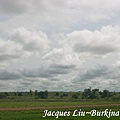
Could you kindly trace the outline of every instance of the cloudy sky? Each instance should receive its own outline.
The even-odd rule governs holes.
[[[120,24],[120,0],[53,0],[0,0],[0,91],[29,91],[30,89],[34,90],[63,91],[78,91],[83,90],[90,87],[94,88],[98,88],[101,90],[107,89],[111,91],[120,91]]]

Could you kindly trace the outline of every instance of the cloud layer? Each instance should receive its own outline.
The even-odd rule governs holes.
[[[90,1],[86,0],[63,0],[65,1],[57,0],[35,0],[18,0],[20,1],[12,0],[0,0],[0,57],[0,78],[1,86],[0,91],[17,91],[33,89],[44,90],[59,91],[63,90],[70,91],[77,91],[82,90],[89,87],[96,88],[104,89],[108,89],[112,91],[119,91],[120,79],[119,81],[120,75],[119,69],[120,63],[119,55],[120,57],[120,19],[119,15],[120,7],[120,0],[108,0],[104,1],[94,0]],[[7,87],[5,85],[10,83]]]

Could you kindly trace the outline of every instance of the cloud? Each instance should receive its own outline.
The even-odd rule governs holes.
[[[22,46],[13,42],[14,41],[8,40],[4,40],[0,39],[0,61],[7,61],[19,59],[23,57],[23,56],[27,56],[26,52],[23,52],[22,50]]]
[[[54,79],[54,77],[56,77],[60,75],[63,75],[71,73],[74,68],[75,70],[75,66],[73,65],[63,65],[57,64],[59,65],[55,64],[50,64],[50,65],[45,67],[45,66],[42,67],[41,65],[39,68],[28,70],[29,69],[23,70],[21,71],[24,76],[30,78],[43,78],[50,79]]]
[[[0,7],[0,11],[7,14],[20,14],[26,11],[30,5],[30,3],[29,5],[30,1],[27,1],[27,2],[23,0],[15,1],[17,0],[0,0],[0,4],[1,2]]]
[[[84,30],[80,31],[75,31],[67,35],[68,39],[68,43],[72,48],[74,51],[75,52],[80,54],[83,53],[87,54],[88,53],[94,55],[107,55],[107,54],[120,52],[119,40],[120,36],[120,28],[116,26],[117,27],[108,26],[104,26],[106,27],[102,27],[100,31],[97,30],[95,31]]]
[[[91,87],[94,88],[99,88],[101,90],[107,89],[113,91],[115,87],[117,91],[119,91],[119,87],[120,81],[119,83],[120,74],[120,70],[119,68],[114,66],[114,65],[109,66],[103,65],[98,65],[96,66],[88,68],[90,69],[86,68],[88,69],[83,69],[81,73],[80,71],[77,76],[72,80],[73,85],[77,85],[77,84],[82,87],[84,86],[85,89],[85,87],[87,88]]]
[[[47,63],[54,64],[69,65],[79,65],[83,63],[84,61],[78,58],[77,54],[74,53],[71,49],[70,47],[70,49],[66,46],[62,45],[62,48],[55,48],[43,56],[43,61],[44,59]]]
[[[31,0],[22,0],[18,1],[14,0],[8,1],[10,0],[1,0],[1,10],[3,13],[1,17],[0,18],[1,23],[1,27],[7,29],[13,27],[13,28],[18,27],[26,27],[27,29],[36,30],[40,30],[44,31],[48,33],[59,33],[64,31],[66,33],[76,30],[80,30],[86,28],[90,29],[99,28],[102,26],[100,25],[106,25],[111,24],[113,25],[119,22],[119,13],[118,15],[120,8],[119,9],[120,2],[117,0],[113,1],[109,0],[104,1],[104,0],[99,1],[93,0],[91,2],[87,0],[83,1],[84,0],[73,0],[75,1],[69,0],[63,0],[65,1],[57,0],[51,0],[53,1],[45,0],[35,0],[37,1]],[[11,13],[18,15],[16,16],[12,16]],[[4,14],[7,13],[7,16]],[[20,14],[23,13],[25,14]]]
[[[105,78],[105,76],[109,74],[109,70],[107,66],[98,66],[94,68],[90,68],[90,69],[85,71],[85,72],[81,74],[81,72],[79,76],[78,75],[78,80],[83,81],[91,79],[91,80],[94,79],[101,78]]]
[[[38,32],[32,32],[28,30],[25,28],[17,28],[16,30],[15,28],[11,34],[11,40],[15,42],[21,44],[19,45],[23,45],[22,46],[25,51],[29,51],[33,52],[36,51],[40,52],[44,50],[47,50],[48,48],[48,44],[47,35],[44,33],[40,31]]]
[[[20,72],[16,70],[12,69],[0,69],[0,80],[13,80],[20,79],[22,76]]]
[[[20,60],[24,58],[27,58],[35,54],[36,55],[40,55],[40,54],[48,51],[49,47],[47,36],[46,34],[40,31],[38,32],[32,32],[28,30],[25,28],[15,28],[17,29],[12,29],[10,32],[8,29],[7,33],[5,30],[3,34],[3,35],[0,36],[0,61],[5,62],[5,61],[8,62],[15,60]]]
[[[0,56],[0,72],[1,78],[0,83],[4,86],[10,81],[9,90],[13,88],[13,90],[25,90],[33,88],[37,88],[55,90],[71,90],[75,91],[79,89],[83,89],[87,87],[94,86],[113,90],[117,89],[114,85],[119,86],[119,63],[118,59],[120,54],[120,19],[119,15],[120,7],[120,0],[94,0],[90,1],[86,0],[63,0],[65,1],[57,0],[18,0],[20,1],[12,0],[0,0]],[[3,86],[1,90],[6,90]],[[16,69],[20,69],[19,71]],[[12,78],[13,75],[13,81]]]
[[[74,65],[63,65],[57,64],[59,65],[53,64],[49,67],[48,73],[49,72],[51,74],[59,74],[57,75],[62,74],[67,74],[71,72],[72,72],[73,69],[74,71],[75,67]]]

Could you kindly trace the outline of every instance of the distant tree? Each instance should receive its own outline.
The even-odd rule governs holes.
[[[68,94],[67,93],[63,93],[63,96],[68,96]]]
[[[38,96],[38,92],[39,91],[35,90],[35,96]]]
[[[107,90],[103,90],[102,97],[102,98],[106,98],[107,97],[108,99],[109,95],[109,91]]]
[[[10,95],[6,92],[4,93],[8,96]]]
[[[31,89],[29,92],[30,96],[34,95],[33,94],[33,91]]]
[[[15,91],[14,93],[15,97],[17,94]]]
[[[98,98],[100,97],[99,90],[100,89],[93,89],[90,96],[91,99]]]
[[[47,91],[42,91],[38,92],[38,97],[42,99],[48,98],[48,91],[46,90]]]
[[[60,95],[60,98],[63,98],[63,95]]]
[[[84,90],[83,94],[84,98],[90,98],[92,92],[90,87],[89,89],[84,89]]]
[[[18,92],[18,96],[22,96],[22,92]]]
[[[72,98],[77,99],[78,99],[78,95],[77,94],[73,94],[72,97]]]
[[[48,96],[48,91],[46,89],[45,93],[46,99]]]
[[[57,92],[56,91],[55,96],[59,96],[59,93]]]

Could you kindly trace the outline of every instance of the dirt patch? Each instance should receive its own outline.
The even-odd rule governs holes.
[[[108,107],[115,106],[120,106],[120,104],[97,104],[93,105],[86,105],[72,106],[48,106],[34,107],[29,107],[15,108],[0,108],[0,111],[20,111],[33,110],[46,109],[56,109],[60,108],[58,109],[67,108],[81,108],[94,107],[105,107],[110,106]]]

